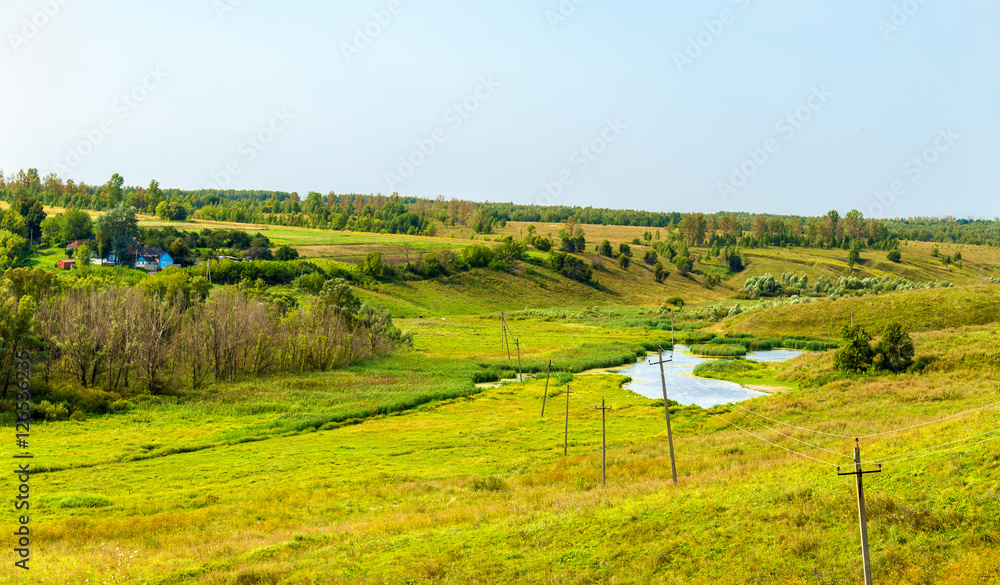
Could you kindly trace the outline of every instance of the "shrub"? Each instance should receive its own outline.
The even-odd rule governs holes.
[[[618,261],[620,267],[625,270],[628,270],[631,261],[628,255],[623,254],[619,256]]]
[[[890,250],[887,255],[887,259],[892,262],[897,263],[901,261],[901,251],[897,248],[893,248],[895,249]]]
[[[875,355],[874,363],[877,368],[894,372],[900,372],[906,370],[913,364],[914,346],[911,338],[900,323],[889,323],[884,329],[880,340],[874,349]]]
[[[489,491],[493,492],[506,491],[508,487],[507,483],[501,478],[493,476],[487,476],[489,477],[481,478],[477,477],[472,479],[471,488],[475,491]]]
[[[462,252],[463,258],[470,267],[478,268],[487,267],[493,259],[494,255],[492,250],[488,247],[481,244],[466,247]]]
[[[365,260],[359,263],[359,270],[361,274],[377,279],[383,279],[389,274],[390,270],[388,266],[382,261],[382,254],[379,252],[371,252],[366,256]]]
[[[74,421],[86,421],[86,415],[82,411],[78,409],[78,410],[74,411],[70,418]]]
[[[853,372],[868,371],[873,365],[875,353],[870,343],[872,337],[866,330],[859,326],[844,326],[842,330],[844,344],[834,353],[834,365],[837,370]]]
[[[684,308],[685,304],[684,300],[678,296],[671,296],[666,299],[664,303],[669,304],[679,308]]]
[[[287,245],[282,245],[274,252],[274,258],[279,261],[289,261],[297,259],[300,256],[297,250]]]
[[[662,283],[670,276],[670,272],[664,269],[663,265],[661,263],[657,262],[654,268],[654,278],[657,283]]]
[[[686,276],[693,268],[693,263],[689,257],[678,254],[673,260],[678,272],[682,276]]]
[[[567,256],[562,266],[562,272],[566,277],[579,282],[588,282],[592,279],[593,271],[592,267],[588,265],[581,259],[571,256]]]
[[[728,344],[701,344],[689,346],[690,351],[695,355],[711,357],[736,357],[745,356],[747,352],[746,347],[742,345]]]
[[[645,252],[644,258],[644,262],[649,265],[655,265],[659,263],[658,259],[658,255],[655,250],[650,249]]]

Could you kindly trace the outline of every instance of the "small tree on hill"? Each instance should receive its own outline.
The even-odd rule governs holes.
[[[894,372],[904,371],[912,365],[915,349],[911,338],[900,323],[891,323],[884,328],[880,341],[875,346],[875,356],[874,363],[877,368]]]
[[[901,251],[897,248],[893,248],[895,249],[890,250],[887,255],[887,259],[892,262],[897,263],[901,261]]]
[[[834,364],[835,368],[842,371],[857,372],[870,370],[874,362],[875,351],[870,344],[872,337],[866,330],[859,326],[844,326],[841,333],[845,343],[834,353]]]
[[[657,283],[663,283],[669,276],[670,272],[664,269],[662,263],[657,262],[654,268],[654,278]]]

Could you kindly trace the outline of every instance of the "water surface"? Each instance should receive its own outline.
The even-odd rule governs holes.
[[[699,378],[694,377],[691,373],[695,366],[711,359],[698,357],[690,353],[686,346],[677,345],[673,353],[673,361],[663,365],[668,398],[682,404],[692,404],[707,408],[721,404],[746,400],[764,394],[728,381]],[[650,361],[656,362],[656,354],[651,353],[647,358],[633,365],[614,369],[615,372],[632,378],[625,388],[643,396],[655,399],[663,397],[659,366],[649,365]],[[800,351],[780,349],[768,351],[749,352],[745,358],[762,362],[784,362],[804,352]],[[667,359],[671,354],[664,354]]]

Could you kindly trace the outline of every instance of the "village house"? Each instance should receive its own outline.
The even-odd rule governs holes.
[[[121,258],[112,252],[107,255],[101,263],[105,265],[114,265],[131,266],[136,269],[145,270],[149,272],[156,272],[175,265],[172,257],[165,251],[160,248],[140,248],[136,250],[131,250]]]
[[[150,272],[156,272],[174,265],[172,257],[165,251],[159,248],[143,248],[138,254],[136,259],[135,268],[146,270]]]

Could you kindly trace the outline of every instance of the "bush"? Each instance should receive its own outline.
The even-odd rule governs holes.
[[[842,330],[842,336],[844,340],[843,346],[834,353],[834,365],[836,369],[842,371],[855,372],[868,371],[872,366],[876,355],[870,344],[872,337],[866,330],[859,326],[845,326]]]
[[[588,265],[581,259],[571,256],[567,256],[564,261],[562,267],[562,273],[567,277],[573,280],[586,283],[592,279],[593,271],[592,267]]]
[[[274,252],[274,258],[279,261],[289,261],[297,259],[300,256],[297,250],[287,245],[282,245]]]
[[[481,478],[477,477],[472,479],[471,488],[475,491],[489,491],[493,492],[506,491],[508,487],[507,483],[501,478],[493,476],[487,476],[489,477]]]
[[[887,259],[892,262],[897,263],[901,261],[901,254],[900,249],[896,248],[889,251],[887,255]]]
[[[913,363],[915,349],[911,338],[900,323],[890,323],[884,328],[881,339],[874,348],[875,354],[874,364],[878,369],[899,372],[907,370]]]
[[[359,263],[359,270],[361,274],[377,279],[382,279],[390,274],[390,269],[382,260],[382,254],[379,252],[371,252],[366,256],[365,260]]]
[[[470,267],[477,268],[487,267],[493,261],[494,255],[492,250],[488,247],[481,244],[466,247],[462,252],[463,258]]]
[[[684,300],[678,296],[672,296],[665,299],[665,304],[669,304],[679,308],[684,308],[685,304]]]
[[[695,355],[711,357],[736,357],[745,356],[747,352],[746,347],[742,345],[728,344],[701,344],[689,346],[690,351]]]
[[[631,262],[629,255],[621,254],[618,259],[619,266],[624,270],[628,270]]]
[[[644,262],[649,265],[655,265],[659,264],[658,255],[655,250],[650,249],[645,252],[644,258]],[[662,263],[661,265],[660,265],[662,270]]]
[[[78,421],[78,422],[86,420],[86,415],[82,411],[78,409],[78,410],[74,411],[70,418],[74,421]]]
[[[665,270],[661,263],[657,262],[654,268],[654,278],[656,282],[661,284],[669,277],[670,273],[669,271]]]

